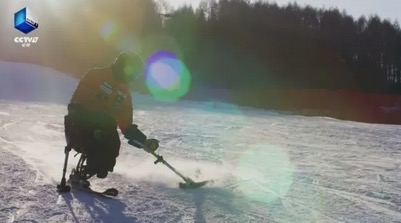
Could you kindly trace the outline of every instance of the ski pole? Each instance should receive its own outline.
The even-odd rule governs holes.
[[[186,177],[183,175],[166,161],[167,160],[164,160],[163,156],[157,155],[155,152],[148,149],[147,149],[145,145],[135,140],[131,140],[127,142],[131,145],[139,145],[147,152],[151,154],[158,159],[155,162],[154,160],[154,164],[156,164],[160,162],[164,164],[166,166],[176,174],[180,177],[186,182],[188,183],[192,183],[194,181],[187,177]]]

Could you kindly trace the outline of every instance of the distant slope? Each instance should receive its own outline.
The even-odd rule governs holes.
[[[0,61],[0,99],[26,101],[34,101],[60,103],[66,103],[73,92],[78,80],[77,79],[52,69],[36,65],[10,62]]]

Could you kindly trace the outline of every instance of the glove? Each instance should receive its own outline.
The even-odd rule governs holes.
[[[133,124],[131,125],[130,125],[124,133],[124,137],[130,141],[134,140],[140,143],[144,144],[145,140],[147,139],[146,135],[145,135],[139,130],[137,125]],[[136,146],[136,147],[140,148],[142,147],[137,147],[140,145]]]
[[[139,130],[137,125],[133,124],[132,125],[128,127],[126,131],[124,133],[124,137],[127,139],[129,144],[134,146],[138,148],[142,148],[142,146],[145,146],[147,151],[154,152],[159,146],[159,141],[155,139],[147,139],[147,136]]]
[[[154,152],[159,146],[159,141],[156,139],[146,139],[144,143],[144,145],[147,151],[148,150],[150,152]]]

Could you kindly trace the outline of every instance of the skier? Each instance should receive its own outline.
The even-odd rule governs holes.
[[[146,135],[139,130],[137,125],[133,124],[132,100],[129,89],[130,83],[143,72],[143,62],[137,54],[123,52],[118,55],[113,64],[105,68],[91,70],[84,75],[80,81],[68,105],[68,113],[65,117],[65,135],[67,143],[67,148],[70,148],[81,154],[81,158],[70,177],[89,184],[88,179],[95,175],[99,178],[106,178],[109,172],[113,172],[120,149],[121,142],[117,129],[119,128],[126,139],[130,141],[135,140],[141,144],[133,144],[140,149],[143,144],[150,151],[154,152],[159,146],[159,141],[155,139],[148,139]],[[81,161],[83,155],[85,158]]]

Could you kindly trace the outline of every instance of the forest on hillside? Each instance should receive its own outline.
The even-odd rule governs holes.
[[[382,19],[374,14],[367,17],[354,18],[343,11],[336,9],[317,9],[309,6],[301,7],[293,3],[283,7],[264,1],[253,3],[243,0],[206,0],[196,9],[189,7],[183,7],[173,12],[165,22],[164,31],[178,42],[186,63],[195,78],[195,85],[215,86],[235,91],[259,88],[310,89],[338,89],[380,93],[401,93],[401,31],[398,23]]]

